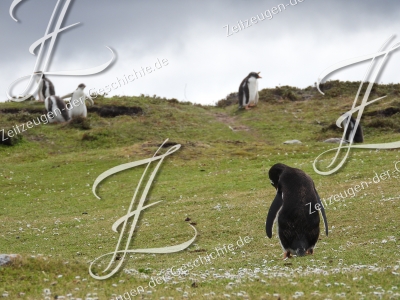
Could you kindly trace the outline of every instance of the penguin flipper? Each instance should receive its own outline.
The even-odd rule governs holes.
[[[86,99],[90,102],[91,106],[95,105],[94,104],[94,101],[93,100],[89,94],[85,94]]]
[[[61,97],[59,98],[62,100],[68,98],[72,98],[73,93],[70,93]]]
[[[282,206],[283,202],[282,197],[282,192],[280,191],[278,191],[271,205],[267,216],[266,223],[266,232],[268,237],[271,238],[272,236],[272,232],[273,224],[276,218],[276,216],[278,212]]]
[[[315,188],[314,188],[317,198],[317,200],[321,207],[320,211],[322,215],[324,223],[325,231],[327,237],[328,235],[328,224],[326,216],[324,207],[317,192]]]

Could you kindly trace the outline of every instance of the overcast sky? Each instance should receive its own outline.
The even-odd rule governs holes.
[[[48,71],[85,69],[101,65],[111,59],[111,53],[105,46],[110,47],[116,54],[115,62],[100,74],[85,76],[48,76],[55,85],[56,94],[61,96],[73,91],[81,82],[87,85],[86,91],[98,91],[141,68],[153,67],[157,60],[168,60],[168,64],[140,78],[121,86],[115,84],[109,95],[135,95],[146,94],[205,104],[213,104],[232,92],[236,92],[241,81],[252,71],[260,72],[259,88],[272,88],[279,85],[289,85],[303,88],[314,84],[323,70],[342,60],[376,52],[391,35],[397,35],[392,44],[400,41],[400,0],[365,0],[361,1],[337,0],[306,0],[291,6],[288,0],[241,1],[237,0],[204,1],[72,0],[63,23],[64,27],[80,21],[80,24],[59,34]],[[12,0],[1,0],[0,5],[0,35],[2,47],[0,47],[0,89],[3,94],[0,101],[5,101],[7,88],[13,81],[32,72],[37,58],[29,53],[29,46],[44,35],[57,0],[24,0],[14,9],[14,15],[20,22],[14,22],[9,13]],[[392,54],[378,82],[400,82],[400,50]],[[362,80],[368,64],[364,63],[333,74],[326,79]],[[238,21],[245,22],[270,10],[282,3],[286,6],[270,20],[266,19],[234,33],[232,26],[237,26]],[[22,92],[24,85],[18,85],[14,92]],[[60,7],[67,1],[62,0]]]

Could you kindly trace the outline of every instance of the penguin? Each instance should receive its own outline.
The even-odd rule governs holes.
[[[239,87],[239,109],[245,107],[246,111],[247,109],[248,111],[249,107],[257,105],[259,97],[258,92],[258,84],[257,79],[262,78],[259,74],[261,72],[255,73],[257,72],[252,72],[245,78],[244,78]]]
[[[356,121],[350,114],[350,121],[347,128],[345,135],[345,139],[348,141],[350,141],[350,136],[353,131],[354,131]],[[359,123],[354,135],[353,142],[356,143],[363,143],[364,139],[363,138],[363,133],[362,128],[360,123]],[[348,121],[348,117],[342,121],[342,124],[343,128],[346,128],[346,124]]]
[[[60,99],[60,97],[56,96],[51,96],[46,98],[45,103],[45,107],[47,111],[47,113],[51,112],[53,114],[53,118],[48,118],[50,123],[59,123],[66,122],[70,120],[70,118],[65,102]]]
[[[277,192],[269,210],[266,220],[266,234],[270,239],[272,236],[273,221],[277,220],[278,226],[278,234],[284,253],[284,259],[288,258],[292,255],[301,256],[308,254],[313,254],[315,246],[318,240],[320,230],[319,226],[320,222],[320,218],[317,210],[320,210],[324,222],[326,235],[328,236],[328,225],[324,208],[315,187],[313,180],[302,170],[290,167],[281,163],[277,163],[270,168],[269,173],[269,177],[272,185],[276,188]]]
[[[38,101],[40,102],[44,102],[44,101],[47,97],[54,96],[55,96],[55,89],[53,83],[47,78],[46,78],[44,74],[40,73],[35,73],[41,75],[41,77],[38,90],[38,97],[39,97]]]
[[[85,102],[87,98],[91,105],[94,105],[92,98],[88,95],[84,93],[84,90],[86,86],[83,83],[78,85],[77,89],[73,92],[62,97],[60,99],[71,98],[68,104],[67,105],[68,111],[69,109],[70,118],[75,118],[79,116],[86,118],[87,116],[87,108]]]

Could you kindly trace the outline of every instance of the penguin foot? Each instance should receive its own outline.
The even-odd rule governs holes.
[[[247,110],[250,110],[251,108],[250,109],[248,104],[247,106],[245,106],[246,111]]]
[[[291,254],[290,251],[286,251],[284,254],[283,260],[285,260],[289,258],[291,258]]]
[[[306,255],[313,255],[313,249],[311,249],[313,248],[309,249],[306,251]]]

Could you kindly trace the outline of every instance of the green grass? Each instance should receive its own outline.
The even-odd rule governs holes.
[[[343,93],[322,98],[310,88],[303,90],[282,87],[282,95],[294,95],[300,100],[302,94],[314,95],[309,101],[298,101],[276,97],[276,91],[260,91],[266,98],[252,111],[238,112],[235,105],[224,108],[186,104],[152,97],[120,97],[95,99],[96,105],[142,106],[144,115],[103,118],[93,113],[89,114],[90,130],[64,124],[36,126],[23,133],[14,146],[0,145],[2,164],[0,168],[0,253],[17,253],[23,257],[12,265],[0,269],[0,296],[7,292],[9,299],[54,299],[56,295],[68,298],[89,298],[110,299],[132,290],[146,291],[131,299],[187,298],[194,299],[241,299],[381,299],[396,299],[400,297],[399,175],[393,171],[395,162],[400,161],[400,150],[352,150],[347,162],[339,172],[329,176],[320,176],[313,171],[312,163],[319,154],[335,146],[320,142],[327,138],[341,136],[340,130],[327,129],[341,113],[352,107],[354,83],[344,83],[341,90],[334,81],[331,88]],[[264,222],[275,191],[269,182],[268,169],[277,162],[302,169],[313,178],[320,196],[326,199],[388,170],[392,177],[369,186],[352,197],[330,204],[326,208],[330,232],[328,237],[321,235],[314,255],[283,261],[281,248],[275,229],[271,240],[266,237]],[[98,257],[114,250],[119,236],[111,230],[112,224],[126,213],[144,167],[123,171],[105,180],[97,190],[102,200],[96,199],[91,191],[95,179],[103,172],[115,166],[151,157],[166,138],[183,146],[179,151],[166,158],[154,182],[146,203],[161,202],[143,212],[130,249],[161,247],[182,243],[193,237],[193,230],[187,223],[194,222],[199,236],[187,250],[171,254],[130,254],[121,271],[110,279],[102,281],[95,280],[88,273],[89,263]],[[388,117],[364,116],[362,122],[366,144],[399,141],[399,113]],[[250,242],[205,264],[195,267],[183,276],[178,276],[149,288],[151,278],[157,278],[173,267],[178,268],[224,245],[232,244],[247,236],[251,238]],[[377,86],[376,93],[388,92],[388,98],[366,108],[367,113],[398,106],[397,85]],[[0,113],[0,129],[23,123],[38,115],[21,111],[13,114]],[[41,109],[42,103],[2,103],[0,108]],[[284,140],[299,139],[303,144],[283,145]],[[246,126],[249,131],[233,131],[229,127]],[[329,156],[325,156],[322,165],[327,165]]]

